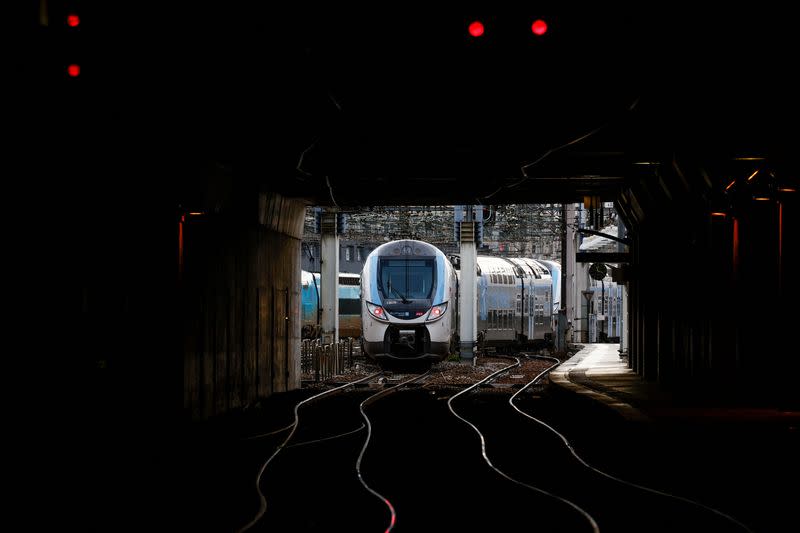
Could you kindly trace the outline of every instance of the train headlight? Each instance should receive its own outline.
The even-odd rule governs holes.
[[[386,311],[380,306],[367,302],[365,302],[368,310],[371,315],[375,318],[381,321],[388,322],[387,316],[386,315]]]
[[[431,307],[425,322],[431,322],[440,319],[444,314],[447,308],[447,302],[441,304]]]

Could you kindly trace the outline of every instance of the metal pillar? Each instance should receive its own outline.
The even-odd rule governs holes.
[[[460,285],[461,294],[459,302],[460,359],[472,361],[475,355],[475,349],[477,338],[477,284],[476,265],[477,255],[475,239],[475,222],[461,222],[460,243],[460,270],[461,274]]]
[[[321,269],[320,294],[322,337],[323,345],[338,342],[339,319],[338,277],[339,267],[339,237],[337,233],[337,221],[335,212],[322,212],[321,217],[320,229],[321,251],[320,263]]]
[[[567,208],[566,204],[561,204],[561,225],[560,229],[561,267],[559,273],[560,278],[559,283],[560,293],[559,295],[560,307],[557,312],[557,333],[555,341],[555,348],[558,352],[562,352],[566,351],[567,345],[566,333],[567,327],[567,272],[568,266],[567,255]]]
[[[576,233],[574,229],[575,211],[575,204],[567,204],[565,218],[565,236],[566,250],[564,262],[562,266],[563,275],[562,280],[562,306],[566,306],[566,318],[571,327],[567,332],[565,342],[580,341],[580,337],[574,337],[575,332],[580,330],[578,317],[581,301],[581,296],[576,284]]]

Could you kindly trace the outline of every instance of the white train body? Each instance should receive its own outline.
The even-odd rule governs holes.
[[[449,259],[436,247],[424,242],[415,240],[400,240],[386,243],[373,250],[366,259],[361,278],[361,307],[363,349],[366,355],[376,360],[397,359],[423,359],[438,361],[446,358],[454,348],[457,304],[457,281],[454,269]]]

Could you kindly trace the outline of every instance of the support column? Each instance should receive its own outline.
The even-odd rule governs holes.
[[[339,264],[339,237],[337,233],[337,221],[335,212],[321,212],[320,236],[321,244],[320,258],[321,270],[320,293],[322,340],[323,344],[328,344],[338,342],[339,316],[338,282]]]
[[[621,313],[622,327],[622,332],[620,338],[620,353],[623,354],[628,353],[629,347],[629,295],[627,281],[626,284],[622,286],[622,309]]]
[[[567,347],[566,331],[567,329],[567,279],[568,259],[567,244],[568,240],[567,235],[567,208],[566,204],[562,204],[561,209],[560,248],[561,246],[561,268],[559,274],[560,278],[559,282],[560,292],[559,296],[560,302],[560,306],[557,316],[557,333],[555,347],[558,352],[565,352]],[[555,293],[552,298],[555,298]]]
[[[477,338],[477,254],[474,229],[475,223],[471,222],[461,222],[460,243],[460,270],[461,274],[460,285],[461,296],[459,302],[460,359],[472,361],[475,355],[475,349]]]

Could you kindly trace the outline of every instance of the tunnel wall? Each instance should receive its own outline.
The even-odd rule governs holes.
[[[207,214],[185,217],[183,223],[183,254],[181,278],[181,302],[184,320],[183,353],[183,404],[187,416],[194,419],[205,418],[254,404],[259,398],[300,387],[300,301],[300,247],[305,206],[302,202],[271,193],[262,193],[250,214],[231,216]]]
[[[798,218],[796,194],[775,195],[768,201],[754,201],[751,195],[742,194],[725,216],[712,216],[710,202],[715,184],[705,174],[706,166],[691,160],[656,169],[650,175],[636,177],[618,204],[631,228],[631,268],[627,284],[630,296],[630,337],[629,366],[647,380],[656,381],[675,391],[709,389],[734,396],[749,395],[769,401],[797,402],[796,386],[776,386],[775,381],[758,379],[759,373],[776,366],[781,368],[779,382],[798,369],[797,359],[790,349],[798,290],[792,274],[798,270],[792,251],[798,244]]]

